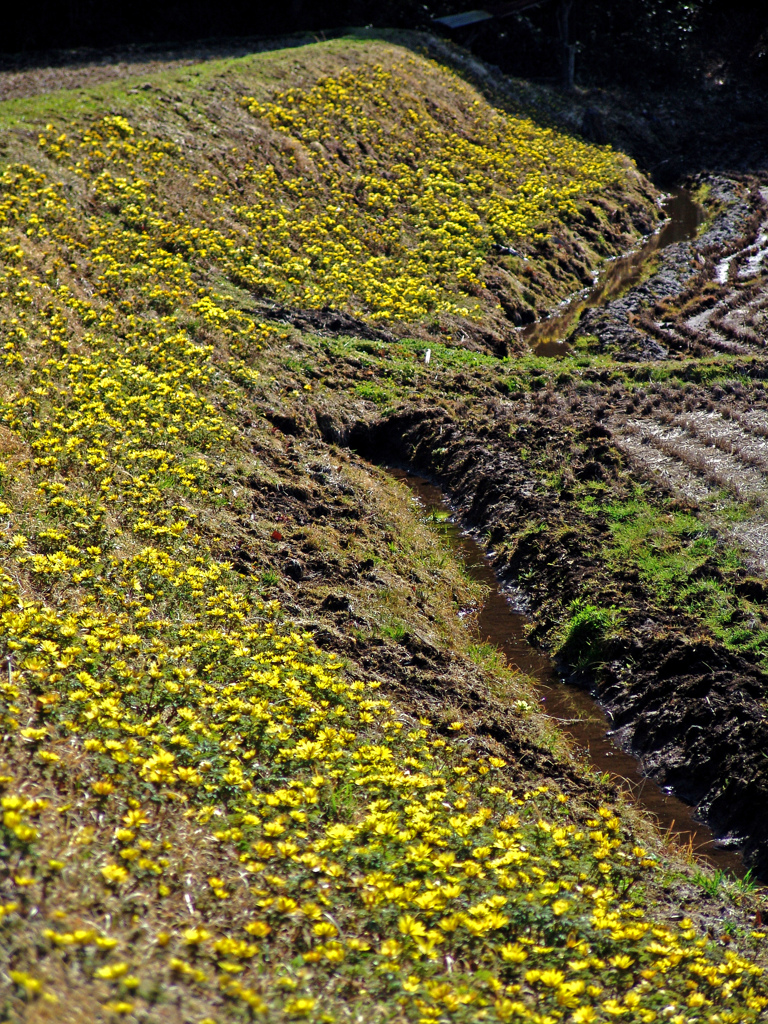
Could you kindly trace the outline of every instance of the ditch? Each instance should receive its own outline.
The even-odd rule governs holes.
[[[687,188],[680,187],[673,190],[661,205],[668,219],[661,229],[649,237],[641,247],[623,256],[608,261],[592,287],[576,294],[550,317],[522,328],[519,333],[537,356],[560,357],[573,351],[566,338],[585,310],[604,305],[638,283],[648,266],[649,261],[656,253],[673,244],[694,239],[705,217],[704,208],[695,201]]]
[[[710,829],[696,819],[689,806],[639,771],[637,760],[612,742],[610,720],[598,701],[586,690],[562,681],[551,659],[527,641],[530,618],[515,608],[514,595],[503,590],[490,564],[489,558],[471,534],[461,530],[442,491],[425,478],[399,468],[389,468],[388,473],[408,486],[424,512],[441,522],[444,538],[471,578],[486,588],[486,598],[474,621],[478,638],[495,646],[504,656],[510,666],[518,669],[532,680],[537,695],[546,713],[582,751],[595,770],[604,773],[639,805],[655,818],[661,831],[669,834],[681,847],[689,847],[693,855],[729,875],[743,878],[747,870],[738,852],[721,844]]]

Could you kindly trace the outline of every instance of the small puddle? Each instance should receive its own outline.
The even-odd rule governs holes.
[[[731,848],[723,848],[710,830],[695,819],[691,808],[640,773],[636,759],[619,748],[611,741],[609,721],[599,703],[584,690],[564,683],[559,677],[550,658],[528,643],[525,631],[531,620],[516,610],[503,592],[486,555],[471,535],[462,532],[451,518],[444,523],[446,541],[465,566],[471,578],[488,588],[487,598],[476,620],[479,638],[490,642],[502,651],[508,663],[530,677],[545,711],[584,752],[592,766],[601,772],[607,772],[616,783],[657,820],[660,830],[671,834],[679,844],[690,847],[696,857],[731,875],[744,878],[746,871],[742,858]],[[426,513],[452,513],[441,490],[430,482],[405,470],[387,468],[390,474],[407,485]]]
[[[731,265],[740,258],[746,256],[742,266],[738,269],[736,277],[740,280],[748,280],[761,272],[768,253],[768,231],[763,227],[754,243],[720,260],[715,268],[714,279],[719,284],[727,284],[731,276]]]
[[[714,280],[721,285],[727,284],[732,274],[731,265],[741,257],[747,256],[742,265],[738,270],[736,275],[739,280],[747,280],[762,272],[768,256],[768,227],[764,221],[754,242],[748,246],[720,260],[715,268]],[[768,202],[768,188],[759,188],[760,196],[764,202]]]
[[[641,248],[607,263],[593,286],[586,291],[578,293],[552,316],[520,329],[519,333],[537,356],[560,357],[573,351],[565,339],[584,310],[607,303],[619,293],[637,283],[648,259],[656,252],[672,244],[694,238],[705,216],[704,208],[693,200],[687,188],[677,188],[661,205],[668,219],[662,228],[648,239]]]

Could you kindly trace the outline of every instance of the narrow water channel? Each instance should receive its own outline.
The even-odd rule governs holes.
[[[536,355],[554,357],[563,356],[572,350],[565,340],[580,316],[587,309],[605,304],[638,282],[649,259],[658,251],[672,244],[694,238],[705,216],[704,208],[693,200],[689,191],[682,187],[674,190],[662,204],[662,209],[668,219],[661,229],[649,237],[639,249],[608,262],[591,288],[578,293],[548,318],[521,328],[519,332]]]
[[[641,774],[636,760],[613,743],[610,736],[610,723],[599,703],[586,691],[565,683],[559,678],[550,658],[529,644],[526,638],[526,627],[531,620],[515,610],[503,592],[486,555],[474,539],[449,518],[444,523],[444,536],[453,552],[463,563],[471,577],[489,590],[476,622],[479,638],[495,645],[504,655],[509,664],[526,674],[534,681],[536,692],[545,711],[585,754],[589,762],[600,772],[607,772],[619,786],[656,819],[661,830],[669,833],[683,846],[690,845],[695,856],[728,873],[740,877],[745,876],[745,867],[737,851],[720,847],[712,831],[696,820],[690,807]],[[429,481],[401,469],[389,469],[390,474],[408,486],[426,514],[452,512],[440,489]]]

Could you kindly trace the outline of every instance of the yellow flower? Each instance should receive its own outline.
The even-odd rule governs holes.
[[[609,958],[608,963],[614,967],[621,970],[625,970],[631,967],[634,963],[634,959],[626,954],[621,954]]]
[[[539,972],[538,979],[542,984],[553,988],[561,985],[564,980],[564,974],[558,970],[547,970]]]
[[[398,929],[403,935],[415,938],[422,938],[427,935],[427,930],[423,924],[417,919],[410,915],[402,915],[398,921]]]
[[[9,975],[13,982],[25,990],[28,994],[35,995],[39,994],[42,990],[43,986],[41,981],[24,971],[10,970]]]
[[[387,939],[382,942],[380,948],[381,955],[395,960],[400,954],[402,950],[401,944],[396,939]]]
[[[126,881],[128,877],[128,872],[123,868],[115,864],[111,864],[101,868],[101,873],[105,880],[110,884],[120,884]]]
[[[590,1024],[597,1019],[598,1015],[594,1008],[588,1006],[584,1006],[575,1010],[570,1019],[573,1024]]]
[[[299,998],[288,1000],[284,1006],[283,1011],[290,1017],[305,1017],[310,1015],[316,1004],[316,1000],[312,998]]]
[[[94,972],[94,976],[98,978],[110,980],[121,977],[127,974],[130,966],[126,963],[116,963],[118,964],[106,965],[99,968]]]
[[[516,963],[524,962],[528,955],[524,949],[518,944],[507,944],[499,947],[499,952],[502,958],[506,961]]]
[[[265,938],[271,931],[271,927],[266,922],[260,921],[256,921],[254,922],[250,922],[244,926],[246,931],[250,934],[258,938]]]
[[[147,824],[149,819],[143,810],[137,808],[128,811],[123,817],[123,822],[130,828],[135,828]]]
[[[604,1011],[612,1016],[623,1016],[631,1011],[625,1006],[621,1004],[615,999],[610,999],[605,1001],[601,1004]]]
[[[586,986],[583,981],[577,980],[562,983],[558,988],[557,993],[557,1001],[559,1005],[570,1008],[576,1008],[579,1004],[578,996],[584,992]]]

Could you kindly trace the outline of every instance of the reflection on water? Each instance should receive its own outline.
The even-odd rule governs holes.
[[[527,617],[515,611],[504,594],[485,554],[472,537],[461,532],[456,524],[449,520],[444,525],[446,539],[473,579],[488,588],[486,600],[477,618],[477,630],[481,640],[487,640],[503,652],[509,664],[531,677],[543,708],[583,750],[593,767],[609,774],[616,783],[657,819],[660,829],[673,835],[680,844],[691,847],[696,856],[733,875],[744,877],[745,869],[742,859],[734,850],[720,847],[713,833],[695,819],[690,807],[639,773],[637,760],[616,746],[609,735],[610,724],[600,705],[585,691],[560,681],[549,658],[529,644],[526,638]],[[390,473],[409,487],[426,512],[450,512],[441,490],[422,478],[400,469],[389,469]]]
[[[704,209],[692,199],[688,189],[678,188],[663,202],[663,210],[669,219],[660,231],[650,237],[640,249],[607,263],[594,285],[589,289],[576,295],[554,315],[520,329],[519,333],[538,356],[556,357],[566,355],[572,349],[564,340],[584,310],[604,304],[639,280],[645,263],[656,252],[674,243],[694,238],[704,218]]]

